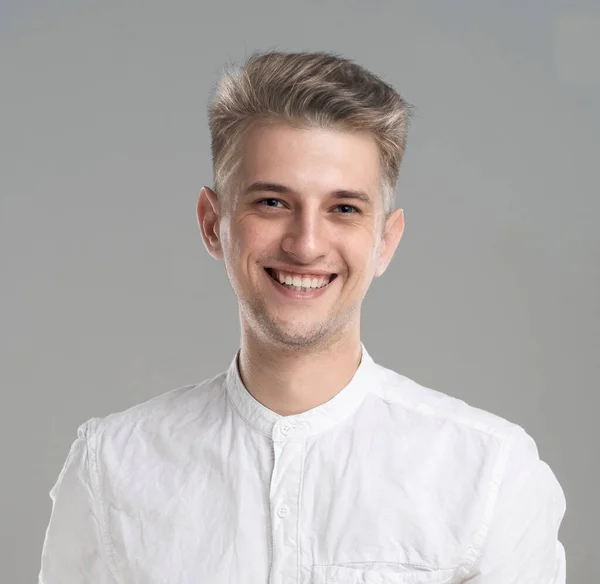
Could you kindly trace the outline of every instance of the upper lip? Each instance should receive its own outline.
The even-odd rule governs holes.
[[[327,276],[334,274],[333,272],[320,270],[313,268],[302,268],[298,266],[290,267],[284,267],[274,266],[266,266],[266,268],[284,272],[302,275]]]

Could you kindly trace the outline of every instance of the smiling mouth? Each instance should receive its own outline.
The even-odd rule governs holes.
[[[316,287],[312,287],[294,286],[290,284],[280,282],[280,281],[272,268],[264,267],[266,273],[278,284],[283,287],[291,290],[309,292],[309,291],[318,290],[322,289],[328,286],[337,276],[337,274],[331,274],[328,279],[323,285]]]

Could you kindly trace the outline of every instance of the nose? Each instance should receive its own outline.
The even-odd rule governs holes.
[[[282,249],[289,255],[294,257],[296,261],[307,264],[311,263],[320,258],[327,256],[330,248],[330,235],[328,226],[325,220],[321,217],[317,211],[313,212],[307,209],[301,212],[294,213],[286,225],[282,245]]]

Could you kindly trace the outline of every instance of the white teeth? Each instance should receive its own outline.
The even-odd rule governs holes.
[[[271,270],[272,273],[279,282],[280,284],[290,286],[299,289],[306,289],[304,290],[320,288],[329,283],[329,277],[315,277],[311,278],[307,276],[293,275],[283,273],[276,270]]]

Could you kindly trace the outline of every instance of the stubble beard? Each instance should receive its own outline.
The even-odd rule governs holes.
[[[262,339],[268,343],[273,344],[283,349],[294,350],[315,348],[327,344],[334,338],[340,336],[351,321],[356,311],[356,305],[351,307],[343,313],[335,312],[326,314],[321,321],[298,325],[288,320],[281,321],[274,317],[268,306],[261,300],[256,300],[252,302],[240,302],[240,317],[252,331],[252,334]]]

